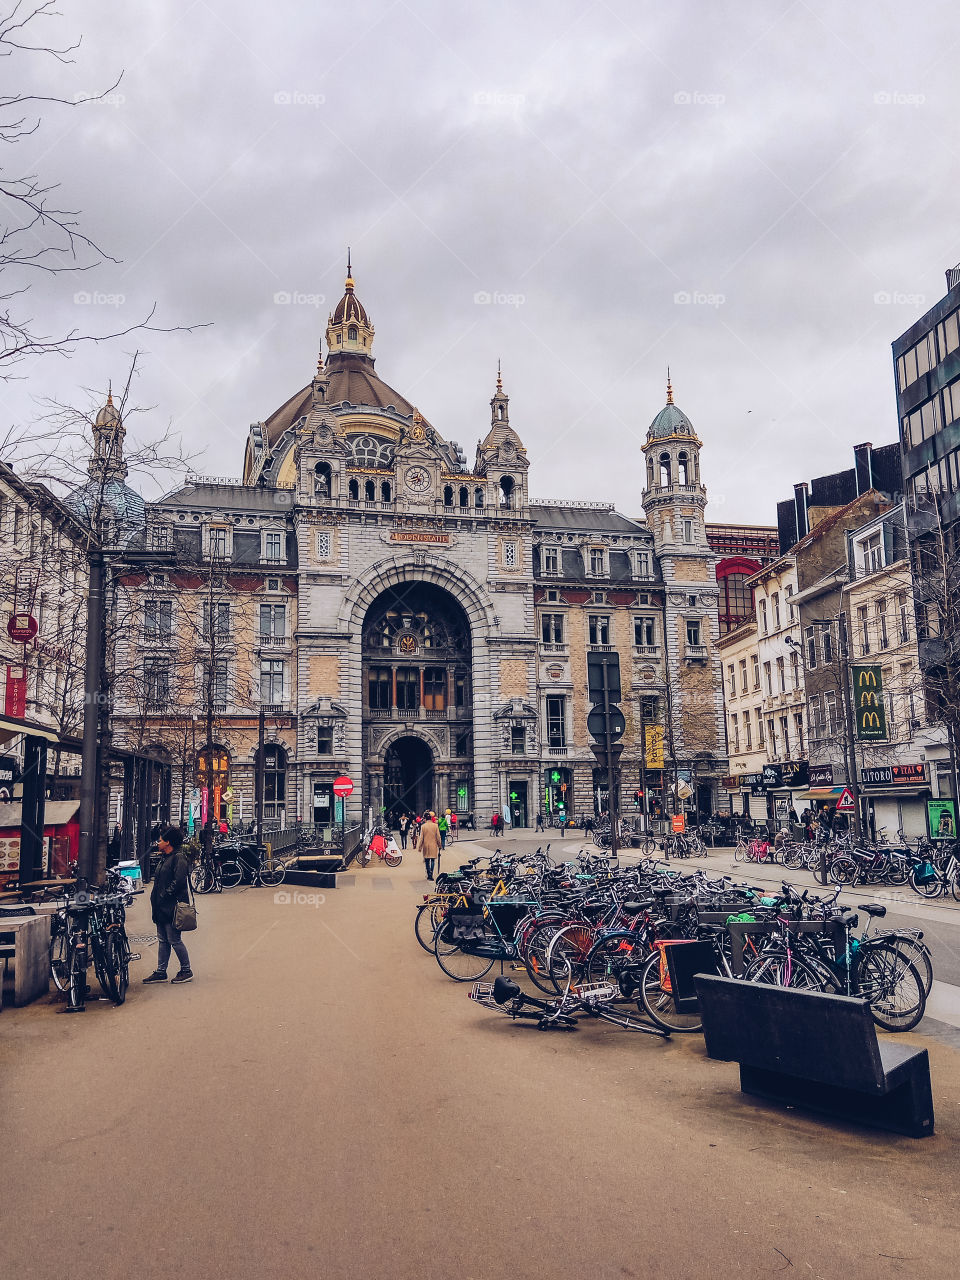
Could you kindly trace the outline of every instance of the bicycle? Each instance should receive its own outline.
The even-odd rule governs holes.
[[[267,859],[258,857],[256,862],[249,861],[237,850],[236,859],[220,862],[220,878],[223,886],[229,888],[238,886],[244,879],[248,879],[251,887],[275,887],[284,881],[286,870],[285,864],[276,859]]]
[[[400,867],[402,860],[402,854],[399,850],[394,853],[389,851],[388,841],[391,834],[382,829],[376,828],[367,841],[362,842],[361,847],[357,854],[356,860],[358,868],[368,866],[374,856],[391,868]]]
[[[131,952],[125,929],[125,909],[131,900],[127,891],[117,891],[109,881],[107,892],[91,892],[82,888],[68,901],[64,909],[66,921],[63,960],[58,962],[58,988],[66,991],[68,1001],[64,1012],[84,1012],[88,992],[87,969],[92,959],[98,981],[105,996],[117,1005],[123,1004],[129,983],[129,964],[140,955]]]
[[[670,1033],[661,1027],[652,1026],[640,1017],[617,1006],[620,990],[613,983],[594,983],[568,986],[566,991],[557,999],[545,1000],[524,993],[515,981],[505,977],[499,977],[492,983],[476,982],[469,997],[482,1006],[505,1014],[515,1020],[530,1020],[535,1022],[538,1030],[574,1030],[577,1026],[577,1016],[584,1015],[608,1022],[628,1031],[644,1033],[668,1040]]]

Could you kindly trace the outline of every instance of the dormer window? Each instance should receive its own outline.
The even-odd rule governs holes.
[[[357,342],[359,336],[357,327],[352,325],[348,327],[347,334],[348,341]]]

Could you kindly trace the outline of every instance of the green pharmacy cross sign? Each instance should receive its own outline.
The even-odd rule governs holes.
[[[551,779],[553,783],[559,783],[561,779],[561,775],[558,771],[554,770],[551,775]]]
[[[457,792],[458,798],[462,799],[466,799],[468,793],[466,787],[460,787]]]
[[[519,797],[517,792],[511,790],[510,795],[510,801],[516,802]]]
[[[853,665],[851,669],[853,684],[854,712],[857,739],[862,740],[886,740],[887,732],[882,682],[882,671],[880,665]]]

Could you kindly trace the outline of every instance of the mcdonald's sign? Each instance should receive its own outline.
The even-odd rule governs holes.
[[[887,738],[887,731],[883,693],[881,667],[877,665],[866,666],[856,665],[851,667],[853,686],[853,703],[857,738],[861,740],[881,740]]]

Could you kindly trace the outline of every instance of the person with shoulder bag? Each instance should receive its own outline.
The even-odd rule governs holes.
[[[171,949],[176,953],[180,966],[179,971],[172,980],[173,985],[190,982],[193,978],[188,951],[182,940],[182,930],[196,928],[196,912],[190,900],[187,860],[181,850],[183,836],[178,827],[170,826],[163,831],[158,840],[161,860],[157,868],[151,893],[151,906],[152,918],[157,927],[159,945],[156,971],[142,981],[146,983],[165,982]]]

